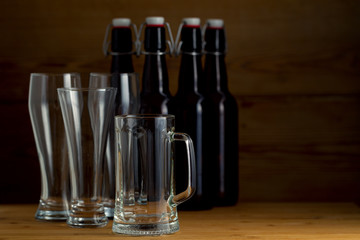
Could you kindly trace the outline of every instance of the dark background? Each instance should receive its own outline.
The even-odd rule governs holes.
[[[0,122],[1,129],[0,148],[1,155],[0,180],[0,203],[37,202],[40,195],[40,170],[27,107],[29,76],[30,72],[105,72],[110,70],[110,59],[103,56],[101,49],[106,26],[115,17],[129,17],[139,26],[147,16],[162,15],[171,24],[174,36],[182,17],[200,17],[203,24],[207,18],[221,18],[225,20],[229,50],[227,58],[230,91],[237,97],[239,107],[240,165],[240,201],[358,201],[360,197],[360,0],[276,0],[218,0],[196,1],[192,0],[172,1],[157,0],[153,1],[137,0],[68,0],[64,1],[28,0],[1,0],[0,5]],[[168,58],[171,93],[176,94],[179,58]],[[134,58],[136,71],[141,73],[144,58]]]

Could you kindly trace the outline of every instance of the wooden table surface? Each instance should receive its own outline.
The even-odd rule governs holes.
[[[144,239],[224,239],[265,239],[269,240],[298,239],[324,239],[329,240],[360,239],[360,207],[353,203],[241,203],[234,207],[227,207],[215,208],[209,211],[189,212],[179,212],[180,231],[172,235],[149,237],[140,237]],[[54,223],[35,221],[34,216],[37,205],[0,205],[0,239],[58,239],[102,239],[113,238],[124,239],[128,236],[115,234],[111,232],[112,220],[105,228],[87,229],[70,228],[63,222]]]

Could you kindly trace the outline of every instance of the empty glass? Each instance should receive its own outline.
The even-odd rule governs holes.
[[[89,86],[94,88],[105,87],[113,87],[117,88],[117,93],[110,125],[105,153],[104,175],[103,182],[103,201],[105,209],[105,213],[107,217],[111,218],[114,216],[115,198],[115,161],[116,157],[115,148],[114,125],[114,115],[130,114],[134,114],[138,113],[140,107],[139,78],[137,73],[115,73],[111,74],[107,73],[90,73]]]
[[[108,221],[105,215],[101,194],[102,189],[103,169],[103,159],[105,146],[111,114],[116,93],[116,88],[60,88],[58,91],[61,109],[65,125],[65,129],[69,151],[71,190],[71,197],[69,213],[67,224],[76,227],[98,227],[106,225]]]
[[[80,75],[76,73],[50,74],[48,73],[32,73],[30,76],[30,83],[28,104],[32,126],[39,158],[41,174],[41,193],[39,205],[35,217],[36,219],[53,221],[60,220],[66,220],[67,216],[67,203],[69,195],[68,166],[68,158],[64,125],[58,99],[56,89],[62,87],[81,87]]]
[[[192,141],[187,134],[174,132],[174,127],[175,117],[172,115],[124,115],[115,117],[117,161],[116,162],[116,194],[115,211],[113,225],[113,232],[132,235],[157,235],[173,233],[179,230],[178,216],[177,211],[177,205],[185,201],[191,197],[195,190],[196,184],[194,150]],[[186,146],[187,152],[188,172],[184,173],[188,176],[188,185],[186,190],[176,195],[175,187],[173,150],[174,146],[174,141],[184,141]],[[177,159],[177,161],[182,161],[185,159]]]

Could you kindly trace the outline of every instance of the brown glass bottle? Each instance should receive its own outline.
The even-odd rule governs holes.
[[[140,113],[167,114],[169,113],[169,103],[171,96],[169,89],[169,84],[167,67],[166,62],[166,43],[164,22],[164,18],[160,17],[148,17],[146,20],[145,34],[144,39],[145,61],[143,71],[142,84]]]
[[[209,171],[211,170],[211,164],[208,160],[208,152],[207,150],[211,132],[206,125],[210,118],[209,105],[209,101],[203,96],[204,90],[204,78],[201,59],[202,55],[202,42],[200,24],[200,19],[196,18],[184,18],[181,33],[181,60],[177,93],[174,97],[174,108],[176,123],[176,131],[185,132],[189,134],[193,141],[195,150],[196,168],[196,191],[191,199],[179,205],[179,210],[202,210],[209,209],[213,206],[211,192],[212,185],[211,183],[212,177]],[[176,149],[177,160],[175,164],[177,192],[186,189],[187,179],[187,163],[181,160],[186,159],[186,152],[180,147]]]
[[[206,53],[204,70],[206,82],[206,97],[211,98],[212,112],[211,117],[209,120],[210,126],[213,136],[209,146],[213,160],[216,164],[214,171],[215,186],[216,191],[215,204],[219,206],[236,204],[238,199],[238,117],[238,112],[237,103],[235,99],[228,90],[227,81],[227,74],[225,60],[225,51],[226,49],[225,34],[222,20],[208,20],[205,35],[205,51]]]

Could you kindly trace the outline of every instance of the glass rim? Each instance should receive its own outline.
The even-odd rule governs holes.
[[[57,91],[60,92],[78,92],[95,91],[103,92],[110,91],[117,91],[117,88],[111,87],[103,87],[99,88],[93,87],[65,87],[61,88],[57,88]]]
[[[117,115],[116,114],[115,119],[158,119],[162,118],[169,119],[175,119],[175,115],[171,114],[127,114],[123,115]]]
[[[29,74],[31,75],[29,76],[56,76],[73,75],[80,75],[80,73],[76,72],[34,72]]]
[[[114,75],[127,76],[139,76],[139,73],[135,72],[127,73],[115,73],[99,72],[90,72],[89,74],[90,78],[92,76],[107,76],[109,77]]]

